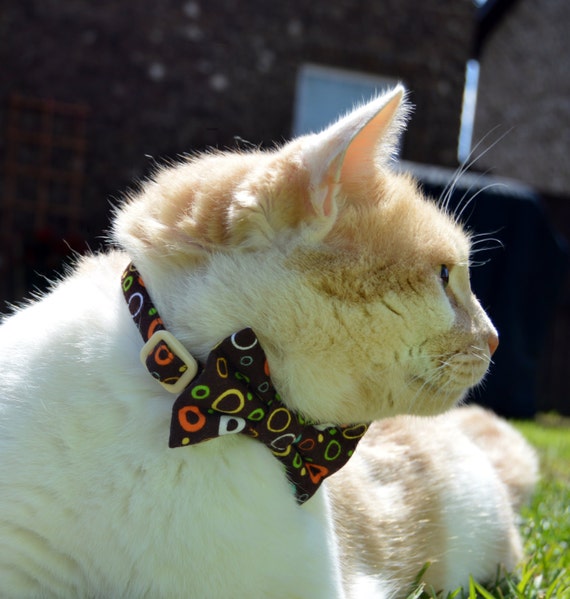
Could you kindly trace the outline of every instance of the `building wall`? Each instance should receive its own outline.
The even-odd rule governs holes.
[[[86,105],[89,109],[87,128],[87,154],[82,210],[84,235],[92,239],[105,224],[109,197],[118,197],[137,178],[151,171],[155,160],[201,149],[207,146],[234,147],[236,135],[250,143],[270,145],[290,136],[297,69],[306,62],[358,70],[400,79],[408,85],[416,110],[402,153],[406,159],[452,166],[455,160],[465,64],[473,35],[473,3],[469,0],[426,0],[419,4],[412,0],[388,0],[381,2],[326,0],[279,2],[223,0],[139,0],[131,2],[76,0],[72,2],[22,0],[5,4],[0,14],[0,133],[6,129],[6,104],[11,93]],[[0,136],[0,166],[5,152],[5,137]]]
[[[495,140],[506,134],[480,161],[479,166],[497,174],[516,178],[538,189],[549,193],[570,196],[570,170],[567,165],[570,146],[570,38],[567,31],[570,20],[570,3],[565,0],[517,0],[485,41],[481,57],[480,81],[475,128],[475,139],[479,139],[490,132],[489,140]]]

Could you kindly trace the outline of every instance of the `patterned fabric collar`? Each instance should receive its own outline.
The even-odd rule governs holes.
[[[348,460],[367,429],[367,424],[334,426],[309,422],[300,415],[289,410],[282,402],[271,381],[268,363],[264,352],[254,332],[249,327],[237,332],[220,342],[210,353],[204,366],[199,365],[181,343],[167,331],[145,288],[142,278],[131,263],[123,273],[122,288],[131,314],[145,342],[141,352],[141,360],[153,377],[167,390],[178,395],[174,403],[169,442],[170,447],[188,446],[229,434],[243,434],[263,443],[284,466],[298,503],[302,504],[314,494],[324,479],[340,469]]]

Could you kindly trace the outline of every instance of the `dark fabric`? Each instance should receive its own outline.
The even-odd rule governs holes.
[[[368,428],[367,423],[341,426],[321,425],[309,422],[301,415],[293,412],[284,405],[272,383],[266,356],[253,330],[246,328],[225,339],[213,349],[199,373],[182,392],[174,402],[169,444],[171,448],[189,446],[229,434],[243,434],[263,443],[283,465],[298,503],[302,504],[315,493],[324,479],[340,469],[351,457],[358,443]],[[134,266],[130,265],[123,274],[122,287],[131,314],[145,342],[149,340],[157,330],[164,330],[164,325],[146,290],[144,283]],[[145,360],[148,371],[162,383],[178,376],[176,370],[185,367],[167,343],[161,342],[154,347]]]
[[[152,302],[141,277],[132,262],[123,273],[121,282],[124,295],[132,317],[138,328],[144,341],[148,342],[153,335],[160,331],[165,331],[165,327],[163,322]],[[164,340],[159,340],[149,353],[145,360],[146,367],[152,376],[163,383],[172,385],[176,383],[187,370],[188,366]]]
[[[289,410],[281,401],[271,381],[266,357],[253,331],[249,327],[223,340],[209,355],[204,370],[177,399],[174,405],[170,441],[170,447],[190,445],[228,434],[241,433],[262,442],[284,465],[298,502],[303,503],[315,493],[323,480],[341,468],[348,460],[367,429],[367,425],[339,426],[315,425]]]

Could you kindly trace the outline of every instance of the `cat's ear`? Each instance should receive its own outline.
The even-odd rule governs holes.
[[[377,164],[385,161],[392,156],[401,131],[405,125],[408,109],[405,99],[405,89],[399,84],[392,90],[357,108],[326,129],[321,133],[303,138],[303,159],[307,168],[311,174],[311,203],[316,215],[322,217],[333,216],[336,210],[335,198],[340,183],[356,183],[372,174]]]
[[[309,240],[322,239],[334,224],[338,210],[338,194],[342,184],[357,184],[364,178],[373,174],[378,163],[386,160],[392,153],[407,112],[403,87],[398,86],[389,92],[354,110],[320,133],[301,137],[274,152],[230,153],[215,153],[184,161],[174,167],[163,169],[116,211],[113,227],[113,238],[138,263],[147,256],[157,255],[164,260],[202,260],[212,251],[235,248],[262,249],[273,243],[280,232],[300,232]]]

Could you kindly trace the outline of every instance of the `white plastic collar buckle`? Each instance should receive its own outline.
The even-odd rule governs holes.
[[[186,369],[179,377],[169,384],[168,379],[163,381],[156,379],[169,393],[179,394],[187,387],[197,374],[198,370],[198,366],[197,362],[179,340],[166,330],[157,330],[144,345],[140,352],[140,359],[145,368],[147,367],[146,362],[147,358],[155,351],[160,342],[164,342],[170,351],[180,359],[186,365]]]

